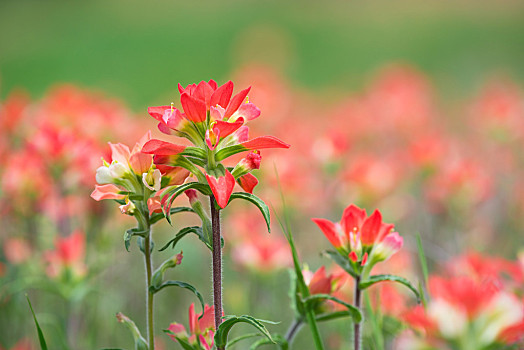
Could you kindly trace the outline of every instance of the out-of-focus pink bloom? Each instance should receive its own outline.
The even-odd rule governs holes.
[[[79,231],[75,231],[69,236],[64,238],[58,237],[55,242],[55,250],[45,252],[44,257],[48,265],[46,272],[51,277],[58,277],[65,269],[69,269],[76,277],[82,277],[88,271],[84,263],[85,253],[85,236],[83,232]]]
[[[268,236],[264,221],[259,218],[258,213],[250,210],[246,210],[238,215],[227,217],[228,224],[224,226],[225,234],[231,238],[232,250],[231,252],[232,258],[236,265],[260,273],[271,273],[277,270],[292,266],[292,260],[287,243],[281,236],[272,235]]]
[[[28,243],[25,239],[16,237],[7,237],[4,241],[3,246],[3,250],[7,261],[12,264],[19,264],[23,263],[28,260],[31,256],[32,252],[30,247]]]
[[[464,340],[479,347],[484,347],[496,344],[504,341],[504,334],[512,335],[513,330],[519,328],[524,321],[524,304],[513,295],[489,283],[477,282],[466,277],[458,277],[447,279],[436,277],[431,277],[429,285],[431,299],[426,310],[419,306],[406,314],[404,318],[416,330],[423,332],[425,339],[433,339],[449,341]]]
[[[303,271],[304,278],[305,282],[308,286],[310,294],[331,294],[339,290],[346,280],[346,274],[340,271],[335,273],[326,274],[325,266],[322,266],[314,273],[308,270]]]
[[[196,314],[194,310],[194,304],[191,304],[189,311],[189,334],[187,333],[185,328],[183,325],[176,323],[171,324],[168,329],[170,337],[176,341],[178,337],[188,342],[192,345],[197,345],[199,340],[201,346],[206,350],[210,350],[213,346],[214,342],[214,334],[215,330],[214,319],[214,307],[207,306],[206,304],[203,313],[203,317],[199,319],[202,314]]]
[[[9,348],[9,350],[32,350],[34,349],[30,340],[25,338],[23,339],[18,341],[13,347]],[[3,350],[4,348],[3,349],[0,345],[0,350]]]

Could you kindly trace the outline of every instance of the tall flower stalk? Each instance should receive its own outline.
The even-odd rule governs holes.
[[[225,208],[232,199],[238,198],[247,200],[255,204],[262,212],[269,228],[269,211],[264,203],[251,193],[259,181],[250,172],[259,168],[261,160],[260,149],[271,148],[288,148],[289,145],[272,136],[264,136],[248,140],[249,127],[244,124],[260,116],[260,110],[246,98],[250,88],[245,89],[233,96],[233,83],[230,81],[219,87],[214,80],[184,87],[179,84],[181,110],[174,107],[173,103],[169,106],[149,107],[148,113],[159,122],[158,127],[163,133],[185,138],[191,142],[193,146],[183,146],[160,140],[151,140],[144,145],[142,152],[154,155],[154,165],[165,174],[176,168],[183,168],[197,181],[187,181],[182,185],[167,186],[160,194],[162,210],[168,219],[172,202],[182,193],[189,190],[198,191],[209,198],[211,220],[203,210],[195,210],[202,219],[202,239],[211,250],[212,254],[213,294],[215,327],[218,333],[223,314],[222,299],[222,242],[220,222],[220,211]],[[247,156],[234,166],[224,165],[224,161],[233,155],[250,150]],[[232,193],[237,182],[245,192]],[[199,202],[195,195],[191,193],[195,205]],[[217,349],[223,349],[222,344],[217,342]]]
[[[153,156],[141,152],[143,145],[151,139],[149,131],[131,150],[124,144],[110,144],[112,152],[110,164],[104,160],[103,165],[97,169],[96,178],[98,184],[91,195],[94,200],[112,199],[117,201],[120,205],[120,211],[124,214],[136,217],[137,227],[126,231],[124,238],[125,248],[129,250],[132,236],[137,236],[137,244],[144,256],[145,270],[146,293],[145,297],[146,313],[147,344],[134,323],[124,315],[119,315],[118,319],[129,326],[132,331],[136,348],[154,350],[154,296],[162,287],[163,274],[168,267],[173,267],[181,263],[180,254],[162,264],[158,271],[154,271],[152,255],[153,249],[152,224],[158,221],[161,209],[157,194],[164,186],[180,184],[189,173],[181,168],[172,169],[169,173],[162,175],[153,163]]]
[[[214,316],[216,330],[222,322],[222,262],[221,239],[220,208],[217,208],[217,204],[213,196],[210,196],[210,206],[212,222],[213,239],[212,246],[212,264],[213,286],[213,301],[215,313]]]
[[[407,286],[418,295],[418,291],[406,280],[398,276],[386,275],[369,276],[374,264],[386,260],[402,248],[403,238],[393,229],[395,225],[383,223],[381,211],[375,210],[369,217],[364,210],[352,204],[345,209],[341,221],[335,223],[325,219],[312,219],[322,231],[336,250],[328,253],[332,259],[354,278],[354,298],[353,307],[361,312],[362,306],[362,294],[364,289],[375,283],[388,280],[399,282]],[[354,322],[353,333],[354,350],[361,350],[362,337],[361,320]]]

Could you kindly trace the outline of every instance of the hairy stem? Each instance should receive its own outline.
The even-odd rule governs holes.
[[[301,328],[304,322],[302,318],[296,318],[290,326],[286,334],[285,338],[289,346],[292,342],[295,336]]]
[[[210,195],[210,206],[212,222],[213,240],[212,244],[213,248],[212,255],[213,290],[213,294],[215,325],[215,329],[218,330],[218,328],[222,322],[222,267],[221,244],[220,210],[217,208],[215,198]],[[217,348],[217,350],[222,350],[225,348]]]
[[[150,285],[151,287],[152,271],[151,244],[151,231],[152,230],[148,229],[148,233],[144,240],[144,252],[146,272],[146,292],[147,298],[146,302],[147,316],[147,334],[149,346],[149,350],[154,350],[154,293],[149,290]]]
[[[360,350],[361,346],[361,326],[362,322],[355,322],[354,325],[354,350]],[[360,276],[359,276],[355,278],[354,299],[354,306],[359,309],[359,312],[361,309],[361,290],[359,286],[360,280]]]

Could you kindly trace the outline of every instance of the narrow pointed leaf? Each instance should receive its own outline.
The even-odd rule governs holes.
[[[277,344],[280,350],[288,350],[289,348],[288,342],[280,335],[278,334],[273,336],[273,342],[265,338],[263,339],[258,340],[257,342],[253,343],[249,349],[250,350],[255,350],[259,348],[260,346],[272,344]]]
[[[215,156],[216,161],[221,161],[230,157],[231,156],[241,152],[243,152],[249,150],[245,147],[239,144],[235,145],[234,145],[226,147],[218,151]]]
[[[181,281],[176,281],[170,280],[163,283],[159,286],[158,287],[152,286],[149,287],[150,292],[155,293],[159,292],[161,290],[166,287],[172,286],[186,289],[192,292],[199,300],[203,311],[204,309],[204,304],[205,304],[202,296],[200,292],[192,285],[188,283]]]
[[[164,245],[159,251],[161,251],[165,250],[171,245],[172,249],[175,249],[177,243],[184,237],[188,234],[190,233],[194,233],[199,239],[209,247],[210,243],[206,241],[201,227],[197,226],[192,226],[190,227],[186,227],[182,229],[176,234],[174,238]]]
[[[327,256],[330,258],[338,265],[353,277],[356,278],[358,277],[357,273],[353,270],[353,268],[349,262],[349,260],[336,251],[326,251]]]
[[[176,207],[170,209],[170,215],[171,215],[184,212],[191,212],[195,213],[193,209],[189,207]],[[165,217],[162,213],[154,213],[150,218],[150,224],[152,225],[159,221]]]
[[[240,316],[226,316],[223,322],[219,327],[214,336],[216,348],[225,347],[227,344],[227,339],[230,331],[233,326],[238,323],[246,323],[251,325],[254,327],[263,335],[273,343],[275,343],[272,338],[266,327],[262,324],[261,320],[256,319],[251,316],[247,315]]]
[[[188,156],[200,159],[205,160],[207,156],[207,154],[204,149],[196,147],[186,147],[184,151],[179,154],[181,155]]]
[[[257,337],[263,336],[262,334],[258,333],[250,333],[248,334],[242,335],[235,338],[229,341],[228,340],[227,349],[228,349],[232,348],[235,344],[243,340],[252,338]],[[264,340],[268,341],[265,339],[264,339]]]
[[[131,238],[134,236],[139,236],[144,237],[147,233],[147,231],[141,230],[137,228],[133,228],[126,231],[125,230],[124,237],[124,242],[126,250],[129,252],[131,250],[129,250]]]
[[[185,191],[189,189],[194,189],[200,192],[205,195],[210,195],[211,191],[208,185],[202,183],[196,182],[190,182],[180,185],[176,186],[172,186],[170,190],[164,193],[162,200],[167,197],[167,201],[170,207],[173,201],[180,195]],[[171,219],[169,214],[168,216],[164,210],[164,215],[169,223],[172,224]]]
[[[305,302],[306,307],[309,307],[318,301],[329,300],[333,301],[341,305],[346,307],[350,313],[352,318],[354,322],[359,323],[362,319],[362,315],[358,308],[335,297],[331,295],[327,294],[314,294],[304,299],[304,304]]]
[[[270,231],[270,212],[268,207],[265,203],[265,202],[255,195],[249,193],[241,192],[236,192],[231,194],[229,202],[233,201],[232,200],[237,198],[246,200],[254,204],[259,209],[263,216],[265,220],[267,227],[269,233]]]
[[[47,346],[43,333],[40,327],[30,301],[27,295],[26,296],[27,300],[37,329],[38,337],[41,350],[46,350],[48,349]]]
[[[422,273],[423,271],[424,282],[427,287],[428,284],[428,270],[427,261],[425,256],[424,249],[422,243],[420,234],[417,234],[417,242],[418,254],[421,265]]]
[[[402,277],[393,275],[372,275],[366,280],[359,283],[360,289],[365,289],[377,283],[387,281],[396,282],[401,284],[405,286],[411,290],[416,296],[418,301],[420,300],[420,296],[418,290],[406,279]]]
[[[315,317],[317,322],[321,322],[328,321],[341,318],[350,317],[352,316],[352,313],[348,311],[337,311],[339,312],[335,312],[326,314],[321,314]]]

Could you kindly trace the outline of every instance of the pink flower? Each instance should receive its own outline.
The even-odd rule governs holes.
[[[325,219],[312,219],[319,227],[334,247],[342,254],[348,256],[354,262],[358,261],[358,256],[362,253],[362,261],[367,258],[366,252],[372,257],[376,258],[375,262],[386,259],[400,249],[402,245],[402,239],[396,232],[392,232],[393,228],[392,224],[383,223],[380,211],[375,210],[372,215],[367,216],[366,211],[352,204],[345,209],[340,222],[334,223]],[[361,262],[365,265],[365,260]],[[373,253],[376,249],[377,253]]]
[[[196,345],[199,341],[205,350],[209,350],[213,347],[214,343],[213,339],[215,330],[214,321],[214,307],[210,307],[206,304],[204,308],[203,316],[200,320],[199,317],[203,314],[195,314],[194,308],[194,304],[191,304],[189,311],[189,334],[187,333],[185,328],[183,325],[176,323],[171,324],[168,329],[169,335],[173,340],[177,341],[177,338],[188,342],[192,345]]]
[[[330,294],[340,289],[345,282],[345,273],[341,272],[327,275],[325,270],[325,266],[322,266],[314,273],[308,270],[303,271],[304,278],[307,285],[311,294]]]
[[[86,274],[86,267],[84,263],[85,253],[85,236],[83,232],[79,231],[75,231],[69,236],[64,238],[58,237],[55,242],[55,249],[51,251],[48,251],[43,255],[48,264],[47,273],[50,277],[55,277],[61,274],[64,269],[70,269],[76,276],[80,277]]]

